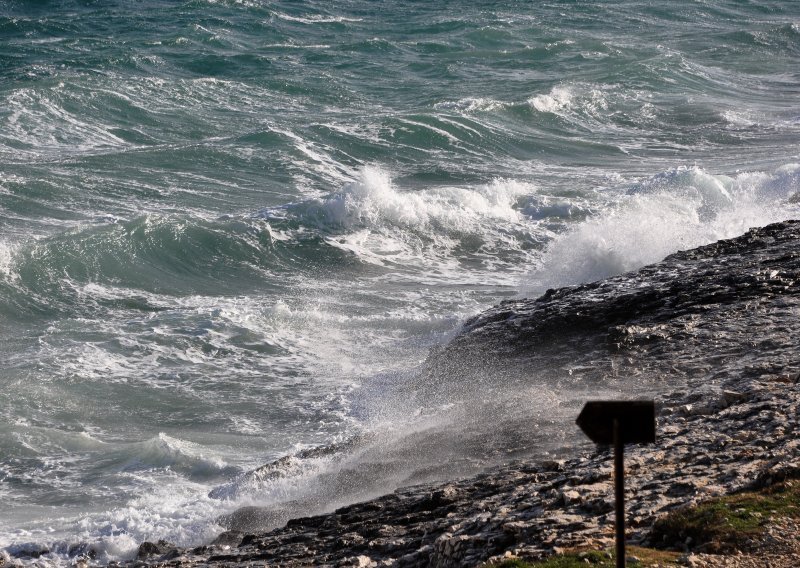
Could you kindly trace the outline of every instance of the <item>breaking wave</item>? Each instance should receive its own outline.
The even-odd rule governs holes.
[[[624,194],[600,216],[590,218],[554,239],[548,246],[537,268],[527,276],[521,288],[521,296],[535,296],[548,289],[593,281],[632,270],[660,260],[671,253],[739,235],[749,228],[800,216],[800,166],[792,163],[770,174],[761,172],[742,173],[732,177],[711,174],[698,167],[681,167],[657,175],[626,187]]]

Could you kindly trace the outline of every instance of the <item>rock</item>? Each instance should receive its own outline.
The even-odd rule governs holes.
[[[74,558],[80,557],[81,558],[86,558],[93,559],[97,556],[97,551],[94,546],[87,543],[78,543],[70,546],[67,553],[69,557]]]
[[[157,543],[146,541],[140,544],[137,553],[137,558],[142,559],[152,556],[160,556],[166,553],[171,547],[171,545],[165,541],[162,540]]]
[[[50,553],[50,549],[46,546],[32,543],[27,543],[17,547],[16,556],[19,558],[37,559]]]
[[[561,492],[559,497],[561,502],[566,506],[572,506],[581,503],[582,499],[580,493],[573,490]]]
[[[210,544],[222,547],[234,547],[239,545],[242,541],[244,533],[237,531],[224,531]]]
[[[232,513],[221,516],[217,519],[218,524],[231,531],[243,533],[262,531],[285,523],[289,518],[291,514],[290,510],[286,508],[272,508],[249,506],[245,506],[238,509]]]
[[[748,399],[747,394],[734,391],[730,390],[724,390],[721,392],[720,403],[721,401],[720,408],[726,408],[734,404],[737,404]]]
[[[362,555],[357,556],[344,559],[337,564],[337,566],[344,567],[348,567],[367,568],[377,566],[377,564],[368,556]]]
[[[678,562],[683,565],[688,566],[691,568],[699,568],[706,565],[705,564],[698,555],[692,554],[691,553],[683,556],[679,557]]]

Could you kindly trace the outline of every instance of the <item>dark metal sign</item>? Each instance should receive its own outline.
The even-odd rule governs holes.
[[[655,419],[654,400],[635,400],[633,401],[588,401],[575,422],[591,440],[599,444],[614,444],[614,420],[618,422],[622,444],[638,443],[655,443]]]
[[[624,502],[624,445],[631,443],[655,443],[655,415],[654,400],[637,400],[635,401],[588,401],[575,422],[591,440],[599,444],[613,444],[614,450],[615,523],[616,527],[616,568],[625,568],[625,525]]]

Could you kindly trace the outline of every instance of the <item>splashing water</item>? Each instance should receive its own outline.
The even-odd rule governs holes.
[[[424,360],[456,334],[462,321],[499,301],[631,270],[674,252],[798,214],[800,183],[797,149],[797,8],[792,2],[762,7],[718,1],[672,7],[635,4],[495,6],[463,2],[455,6],[349,3],[334,7],[313,0],[307,3],[238,1],[147,3],[132,11],[126,3],[7,3],[0,15],[0,353],[5,363],[0,378],[0,498],[0,546],[7,561],[60,566],[91,552],[100,562],[133,557],[141,541],[164,539],[187,547],[210,542],[241,506],[265,507],[262,527],[386,492],[405,484],[468,475],[509,459],[572,451],[571,412],[590,386],[568,378],[548,383],[546,371],[521,377],[504,368],[477,368],[471,380],[448,376],[440,385],[424,385]],[[602,384],[612,397],[636,385]]]

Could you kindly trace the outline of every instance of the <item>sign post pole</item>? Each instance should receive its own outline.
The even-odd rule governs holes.
[[[626,563],[625,554],[624,459],[624,445],[631,443],[655,443],[655,409],[653,400],[640,400],[636,401],[590,401],[586,403],[576,421],[581,430],[596,444],[613,445],[614,449],[615,534],[616,540],[616,568],[624,568]]]
[[[624,479],[624,446],[622,440],[619,421],[616,417],[613,421],[614,453],[614,471],[615,493],[615,518],[616,540],[616,568],[625,568],[626,559],[625,556],[625,534]]]

